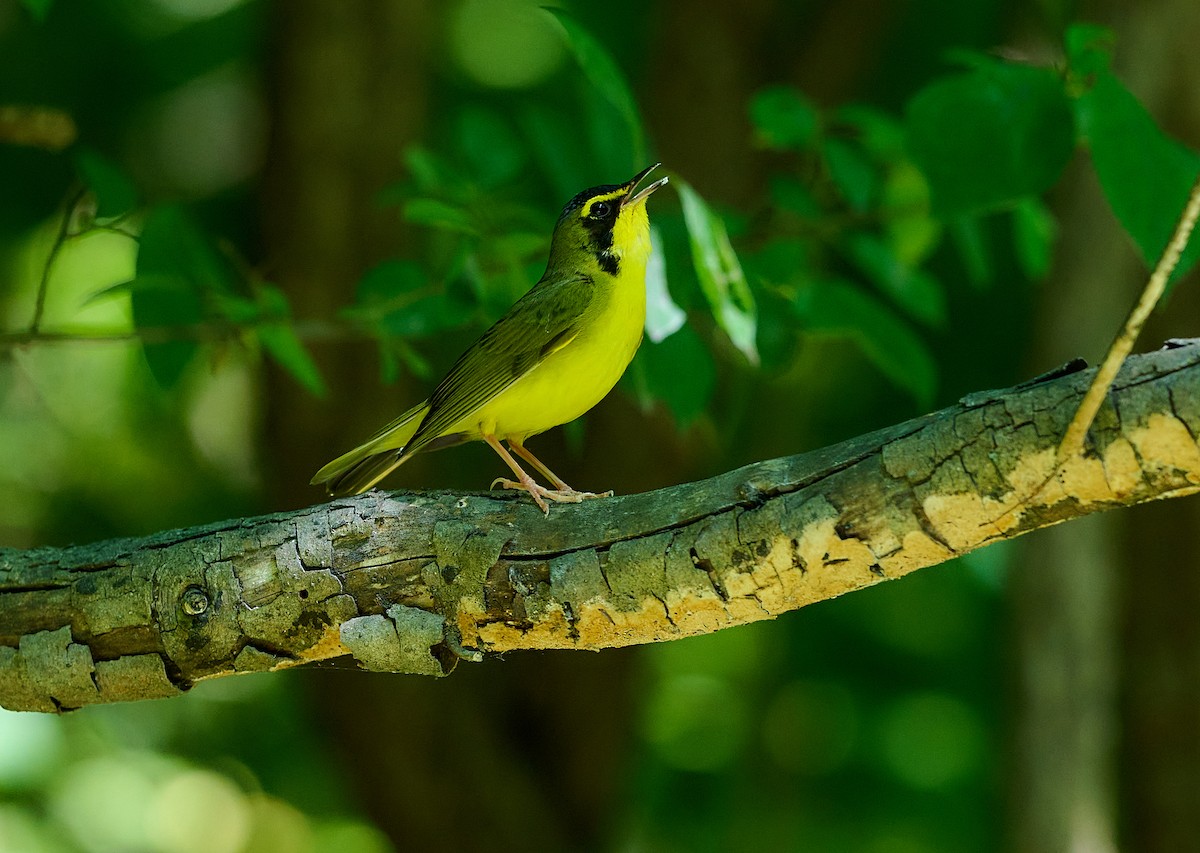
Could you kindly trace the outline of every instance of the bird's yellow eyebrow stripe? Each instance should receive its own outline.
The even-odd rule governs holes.
[[[626,188],[621,188],[610,193],[593,197],[583,206],[580,216],[584,218],[588,217],[594,204],[601,201],[613,201],[623,198],[627,193]]]

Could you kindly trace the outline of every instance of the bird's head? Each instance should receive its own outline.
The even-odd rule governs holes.
[[[665,176],[637,191],[637,186],[659,163],[642,171],[625,183],[592,187],[579,193],[565,205],[554,230],[551,249],[550,267],[560,269],[572,267],[592,272],[596,269],[613,276],[619,275],[623,264],[636,264],[643,267],[649,254],[649,225],[645,204],[650,195],[669,181]]]

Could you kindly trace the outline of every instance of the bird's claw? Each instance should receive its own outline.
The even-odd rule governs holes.
[[[612,497],[614,493],[611,489],[603,493],[582,492],[568,487],[564,489],[548,489],[530,478],[528,482],[512,480],[498,476],[491,484],[489,488],[494,489],[498,486],[504,489],[527,491],[546,515],[550,510],[544,499],[548,499],[558,503],[580,503],[585,500],[599,498]]]

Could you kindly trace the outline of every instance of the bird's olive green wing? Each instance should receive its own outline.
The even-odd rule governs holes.
[[[430,410],[405,449],[406,456],[417,452],[466,417],[496,397],[550,354],[570,342],[579,331],[581,318],[593,300],[595,285],[589,276],[574,276],[558,279],[542,279],[461,356],[435,390],[429,400]]]

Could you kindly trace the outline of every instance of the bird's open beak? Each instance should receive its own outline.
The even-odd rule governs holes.
[[[668,183],[668,178],[665,176],[645,187],[633,195],[633,191],[642,180],[661,164],[656,163],[642,171],[626,183],[627,193],[620,206],[623,208],[643,202],[656,190]]]

